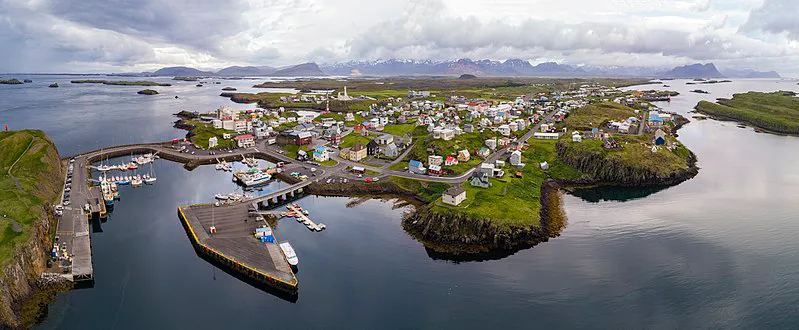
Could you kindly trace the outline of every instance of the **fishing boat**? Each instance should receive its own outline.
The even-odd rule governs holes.
[[[266,183],[273,177],[270,175],[257,170],[250,172],[237,172],[234,176],[234,181],[237,179],[240,183],[247,187],[261,185]]]
[[[138,169],[138,165],[134,162],[132,162],[128,164],[127,167],[128,170],[134,170]]]
[[[118,181],[117,182],[118,185],[128,185],[130,184],[130,180],[125,178],[126,177],[120,177]]]
[[[297,266],[298,264],[298,258],[293,248],[290,244],[289,242],[283,242],[279,244],[279,245],[283,252],[287,260],[291,266]]]
[[[229,199],[228,195],[218,194],[216,194],[215,197],[215,199],[222,200],[227,200]]]

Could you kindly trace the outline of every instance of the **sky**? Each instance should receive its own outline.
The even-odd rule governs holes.
[[[774,70],[784,75],[799,75],[799,0],[367,0],[0,0],[0,72],[138,72],[179,65],[211,70],[233,65],[261,65],[277,67],[312,61],[325,64],[354,60],[409,59],[442,61],[461,58],[502,60],[516,58],[527,60],[534,64],[551,61],[570,65],[671,67],[678,65],[713,62],[720,68]]]

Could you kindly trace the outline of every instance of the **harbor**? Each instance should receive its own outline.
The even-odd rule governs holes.
[[[297,294],[298,282],[274,232],[270,228],[268,235],[262,234],[268,226],[265,220],[252,205],[244,204],[239,204],[234,206],[224,207],[215,207],[211,205],[196,205],[178,208],[178,214],[190,240],[198,253],[202,254],[229,267],[240,274],[260,283],[290,294]]]
[[[115,147],[77,155],[63,161],[70,165],[65,181],[65,192],[62,203],[56,210],[56,215],[60,217],[52,256],[55,262],[48,269],[48,273],[56,273],[75,282],[94,282],[91,240],[91,229],[93,221],[105,221],[115,202],[120,200],[120,190],[124,187],[139,187],[155,183],[157,179],[153,169],[155,160],[160,158],[185,164],[188,169],[204,164],[214,165],[217,170],[233,172],[235,162],[243,162],[245,169],[232,173],[233,181],[249,189],[259,189],[275,177],[289,179],[289,186],[258,196],[242,192],[214,195],[215,203],[178,207],[178,215],[188,237],[198,253],[224,270],[245,278],[268,291],[274,290],[296,297],[298,282],[292,270],[298,264],[298,256],[289,242],[279,242],[275,231],[268,225],[264,216],[279,218],[279,212],[262,212],[258,210],[273,208],[304,196],[304,188],[316,181],[297,179],[293,176],[282,175],[283,170],[298,174],[304,169],[277,155],[272,155],[252,150],[240,150],[228,155],[192,155],[167,144],[151,144]],[[311,231],[322,231],[325,225],[314,223],[298,205],[291,204],[288,211]],[[279,166],[258,167],[258,159],[274,160]],[[109,165],[113,159],[121,165]]]

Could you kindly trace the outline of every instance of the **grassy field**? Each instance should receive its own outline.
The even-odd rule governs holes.
[[[235,140],[231,139],[226,140],[222,138],[224,133],[229,133],[235,136],[235,132],[222,129],[216,129],[209,125],[197,122],[191,122],[196,126],[191,132],[192,135],[191,142],[204,149],[208,149],[208,140],[212,137],[217,137],[218,145],[215,149],[232,148],[236,147],[236,143]]]
[[[390,180],[406,190],[412,192],[416,193],[418,197],[425,201],[430,202],[440,199],[441,195],[448,189],[450,188],[450,185],[444,183],[420,181],[405,178],[395,177],[391,177]]]
[[[383,133],[391,134],[397,136],[403,136],[408,133],[413,132],[417,125],[413,124],[405,123],[407,124],[402,124],[388,125],[384,127]]]
[[[400,164],[396,164],[392,169],[400,169],[404,168],[409,160],[417,160],[421,161],[427,165],[428,156],[433,154],[444,156],[456,156],[458,151],[468,149],[472,156],[470,161],[460,163],[457,165],[444,167],[452,170],[457,175],[462,174],[471,168],[481,163],[483,159],[474,155],[475,151],[485,146],[485,140],[496,135],[487,131],[483,133],[469,133],[458,135],[451,141],[437,140],[433,139],[426,131],[426,127],[419,127],[414,131],[416,143],[404,160]],[[422,130],[424,134],[417,134]]]
[[[572,110],[564,122],[570,129],[586,131],[596,127],[604,127],[610,121],[614,120],[619,121],[624,120],[632,116],[638,116],[632,108],[613,102],[604,102],[591,104],[579,109]]]
[[[580,172],[558,161],[555,149],[556,141],[544,140],[534,140],[523,154],[524,161],[527,165],[521,170],[523,177],[519,178],[514,175],[519,169],[509,165],[504,168],[506,173],[503,178],[490,179],[493,186],[487,189],[472,186],[467,182],[461,186],[466,190],[467,198],[459,207],[443,204],[440,199],[435,202],[434,209],[441,212],[453,211],[462,212],[472,217],[490,219],[503,228],[514,227],[540,226],[540,201],[541,187],[544,181],[549,178],[577,178],[583,175]],[[549,170],[542,170],[539,165],[543,160],[551,164]]]
[[[354,121],[345,121],[345,114],[341,113],[329,112],[321,115],[317,117],[318,121],[324,118],[331,118],[338,122],[339,121],[344,122],[348,126],[352,126],[365,120],[365,118],[359,114],[354,114]]]
[[[799,135],[799,99],[783,92],[764,93],[756,92],[747,92],[749,93],[734,94],[732,99],[718,99],[716,103],[702,101],[697,104],[696,111],[719,119],[742,122],[767,131],[783,134]]]
[[[359,143],[365,145],[369,143],[370,139],[355,133],[350,133],[342,138],[339,144],[339,148],[350,148],[354,146]]]
[[[0,132],[0,236],[0,266],[4,266],[11,258],[17,246],[26,242],[29,237],[31,226],[46,215],[43,205],[51,205],[56,203],[61,190],[63,179],[61,169],[61,163],[55,147],[41,131],[26,130],[15,132]],[[13,165],[11,173],[18,181],[19,187],[9,174],[9,168]]]
[[[285,152],[286,150],[285,156],[286,156],[292,159],[296,159],[298,155],[298,151],[301,150],[305,151],[305,152],[309,153],[309,158],[312,157],[311,153],[308,148],[307,146],[300,146],[288,144],[282,147]]]
[[[649,173],[653,173],[660,177],[667,177],[677,172],[685,170],[689,167],[688,160],[690,153],[684,146],[680,146],[671,151],[660,147],[656,153],[651,152],[652,145],[648,136],[615,136],[614,138],[622,145],[622,149],[614,150],[603,149],[603,142],[599,140],[584,140],[579,143],[568,141],[568,150],[563,161],[573,163],[567,159],[571,156],[584,164],[585,168],[580,167],[585,171],[603,179],[613,181],[622,179],[619,172],[619,168],[603,167],[608,164],[619,164],[631,169],[623,175],[632,176],[640,175],[645,176]],[[671,141],[675,141],[673,137],[669,137]]]

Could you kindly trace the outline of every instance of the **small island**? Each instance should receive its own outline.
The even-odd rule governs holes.
[[[30,79],[24,79],[23,82],[26,83],[31,83],[34,82]]]
[[[197,81],[200,79],[197,77],[189,77],[181,76],[177,76],[173,78],[173,80],[180,81]]]
[[[54,84],[51,84],[47,87],[53,88],[57,88],[60,86],[56,83],[52,83]]]
[[[709,92],[703,90],[697,89],[696,90],[692,90],[691,92],[701,94],[709,94]]]
[[[12,79],[8,80],[0,80],[0,84],[8,84],[10,85],[23,84],[23,82],[17,79]]]
[[[76,84],[98,84],[120,86],[159,86],[164,87],[171,86],[171,84],[165,83],[160,83],[149,81],[118,81],[96,80],[91,79],[89,80],[72,80],[71,83]]]
[[[734,94],[732,99],[719,98],[716,103],[701,101],[696,105],[695,110],[714,119],[725,121],[733,121],[752,126],[762,131],[778,134],[799,135],[799,100],[795,96],[795,92],[785,91],[780,91],[771,93],[753,92]]]
[[[138,90],[137,94],[144,95],[155,95],[160,94],[155,90],[150,89],[147,89],[139,91]]]
[[[225,87],[221,89],[224,91],[235,91],[238,89],[231,87]]]

